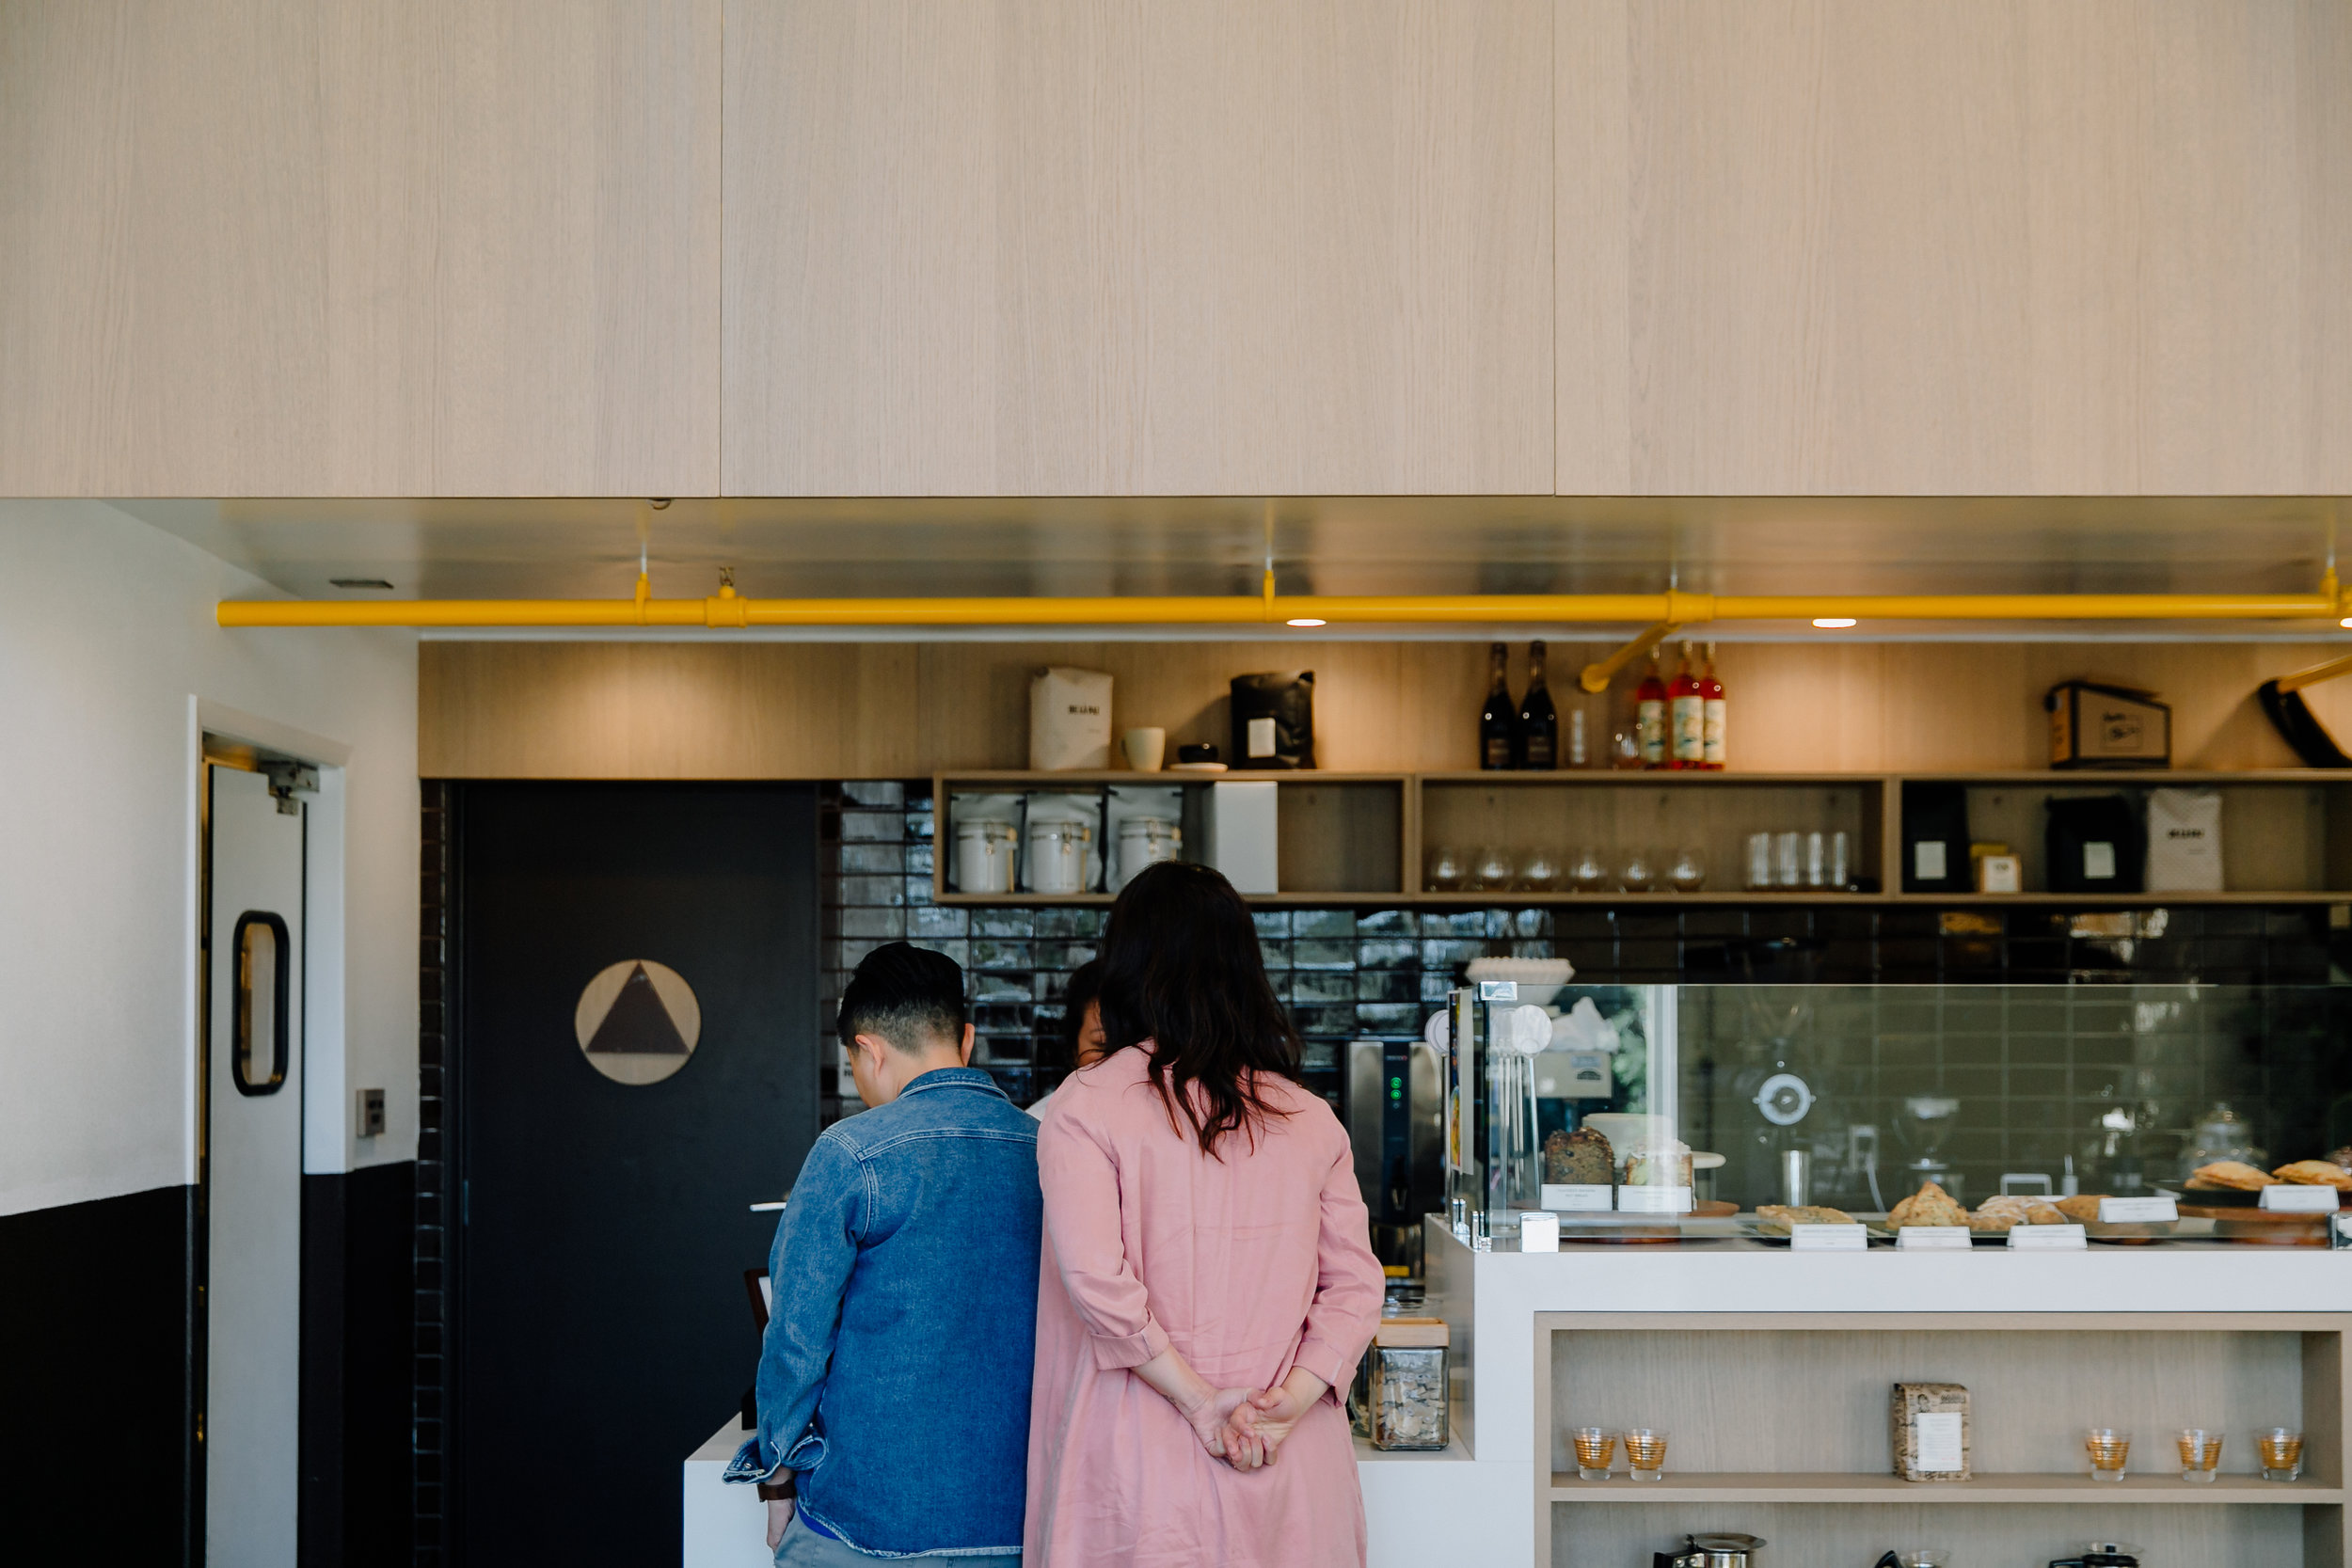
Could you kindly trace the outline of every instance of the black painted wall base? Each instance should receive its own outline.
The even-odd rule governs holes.
[[[0,1465],[0,1518],[6,1519],[7,1559],[24,1562],[112,1560],[164,1564],[189,1561],[190,1298],[188,1279],[195,1188],[168,1188],[0,1217],[0,1404],[9,1429],[9,1460]]]
[[[401,1163],[303,1179],[303,1282],[300,1458],[302,1481],[297,1559],[303,1568],[385,1568],[407,1561],[411,1526],[410,1411],[414,1164]]]

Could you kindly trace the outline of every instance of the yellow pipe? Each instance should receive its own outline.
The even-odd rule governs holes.
[[[1677,624],[1668,621],[1651,626],[1633,641],[1605,659],[1585,665],[1580,674],[1580,685],[1587,693],[1597,693],[1607,690],[1613,678],[1627,666],[1656,646],[1678,629]]]
[[[1781,621],[1840,617],[1861,620],[2336,620],[2346,608],[2334,595],[2174,594],[1804,595],[1611,594],[1133,596],[1073,597],[761,599],[738,596],[730,586],[707,599],[654,599],[642,582],[629,599],[343,601],[221,601],[216,620],[222,627],[306,626],[512,627],[677,626],[1169,626],[1278,624],[1294,618],[1357,624],[1634,623],[1686,625],[1707,621]]]

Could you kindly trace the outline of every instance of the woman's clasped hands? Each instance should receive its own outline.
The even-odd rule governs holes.
[[[1237,1470],[1249,1471],[1273,1464],[1282,1444],[1329,1386],[1318,1375],[1294,1368],[1281,1386],[1272,1389],[1252,1391],[1230,1409],[1223,1425],[1223,1457]]]

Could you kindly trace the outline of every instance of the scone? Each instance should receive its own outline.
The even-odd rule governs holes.
[[[2065,1218],[2077,1223],[2090,1223],[2099,1220],[2099,1206],[2105,1195],[2076,1195],[2057,1199],[2054,1206]]]
[[[1929,1180],[1915,1194],[1898,1202],[1889,1213],[1889,1226],[1896,1228],[1905,1226],[1940,1227],[1959,1227],[1968,1224],[1967,1212],[1937,1183]]]
[[[2187,1189],[2253,1191],[2277,1183],[2276,1179],[2252,1166],[2234,1161],[2219,1161],[2198,1167],[2185,1184]]]
[[[2034,1200],[2029,1203],[2026,1218],[2026,1223],[2036,1225],[2050,1225],[2070,1223],[2067,1215],[2054,1204],[2047,1201]]]
[[[2005,1234],[2019,1221],[2005,1213],[1993,1213],[1977,1212],[1964,1215],[1965,1226],[1972,1232],[1981,1234]]]
[[[2340,1191],[2352,1190],[2352,1172],[2329,1161],[2306,1160],[2292,1163],[2277,1168],[2272,1174],[2282,1183],[2333,1187]]]

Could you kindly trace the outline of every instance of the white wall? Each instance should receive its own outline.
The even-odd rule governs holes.
[[[341,966],[342,989],[342,1083],[388,1090],[388,1132],[376,1140],[352,1139],[349,1094],[341,1095],[342,1135],[314,1127],[305,1166],[318,1171],[415,1156],[419,849],[414,638],[405,632],[223,631],[212,623],[216,599],[272,594],[260,580],[102,503],[0,499],[0,1214],[190,1182],[194,1178],[194,712],[231,710],[349,748],[341,782],[345,856],[341,911],[313,911],[315,930],[342,923]],[[312,835],[329,829],[335,802],[313,814]],[[311,1062],[333,1041],[315,1029]]]

